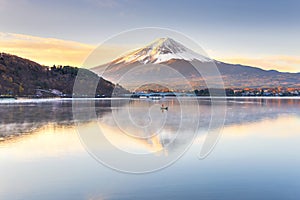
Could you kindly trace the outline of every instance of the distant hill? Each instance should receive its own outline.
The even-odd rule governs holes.
[[[13,55],[2,53],[0,59],[0,94],[4,95],[29,96],[37,94],[37,89],[42,90],[53,90],[62,92],[63,94],[72,95],[74,82],[77,74],[80,68],[68,66],[54,66],[50,67],[44,66],[30,60],[26,59]],[[96,93],[96,94],[101,95],[110,96],[112,92],[115,87],[115,85],[110,82],[100,78]],[[80,69],[86,71],[84,72],[90,76],[99,78],[96,74],[86,69]],[[43,95],[47,95],[45,92]]]
[[[300,73],[280,72],[276,70],[264,70],[257,67],[248,66],[237,64],[231,64],[215,61],[216,64],[219,70],[223,77],[224,82],[227,87],[239,87],[243,88],[248,87],[256,88],[263,87],[285,87],[300,88]]]

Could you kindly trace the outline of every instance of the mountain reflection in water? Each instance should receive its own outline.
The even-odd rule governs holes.
[[[173,141],[182,119],[187,125],[185,129],[187,133],[192,130],[195,118],[199,116],[199,132],[205,132],[208,128],[211,117],[211,103],[209,98],[199,98],[197,103],[188,99],[179,102],[174,98],[169,98],[160,101],[142,100],[107,99],[97,100],[77,100],[76,105],[82,109],[83,117],[75,120],[73,116],[72,104],[72,100],[59,100],[45,101],[34,100],[29,102],[9,103],[0,103],[0,137],[4,140],[25,134],[29,134],[42,127],[51,124],[58,127],[63,126],[74,127],[75,121],[81,123],[88,123],[92,121],[98,121],[100,127],[105,130],[107,138],[113,142],[118,140],[113,139],[118,135],[134,141],[139,140],[144,137],[149,138],[150,135],[155,134],[155,127],[164,126],[163,134],[155,137],[148,142],[153,144],[156,150]],[[300,115],[300,110],[294,108],[300,105],[300,99],[284,99],[250,98],[232,99],[228,98],[226,103],[227,107],[225,126],[239,124],[247,123],[269,119],[276,118],[280,115],[289,114]],[[142,126],[148,123],[149,113],[147,113],[150,108],[155,110],[155,117],[151,120],[154,124],[143,137],[144,129],[136,129],[136,126]],[[161,104],[167,105],[170,111],[164,112],[159,109]],[[128,123],[129,115],[135,119],[129,119],[139,124]],[[184,109],[188,114],[182,118],[182,109]],[[88,113],[91,107],[95,108],[95,113]],[[132,133],[131,137],[126,137],[125,133]],[[197,106],[200,113],[193,111]],[[128,113],[128,107],[130,107],[130,113]],[[224,102],[220,102],[221,107]]]

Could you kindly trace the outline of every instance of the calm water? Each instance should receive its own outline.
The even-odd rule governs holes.
[[[81,100],[76,102],[82,110],[82,117],[74,119],[72,111],[72,102],[68,100],[55,100],[4,102],[0,102],[0,200],[28,199],[32,200],[49,199],[95,200],[110,199],[294,199],[300,199],[300,108],[300,99],[228,99],[226,103],[227,107],[227,114],[222,134],[217,144],[209,156],[201,160],[197,157],[206,138],[212,111],[211,103],[204,98],[197,101],[198,111],[195,110],[195,102],[185,99],[179,102],[175,99],[167,99],[159,102],[142,100],[129,101],[125,100],[96,100],[96,102]],[[92,157],[81,142],[75,122],[88,131],[92,123],[97,123],[110,142],[123,151],[135,154],[142,154],[162,150],[161,154],[154,154],[154,156],[167,159],[184,149],[192,141],[193,143],[183,156],[170,166],[152,173],[142,174],[131,174],[119,172],[111,169],[101,164]],[[150,123],[154,125],[147,130],[147,134],[161,131],[161,136],[150,139],[135,139],[144,136],[143,127]],[[127,167],[144,166],[149,166],[153,163],[142,163],[131,161]],[[111,155],[100,140],[98,144],[100,153]],[[195,129],[194,124],[195,118],[200,119],[196,138],[192,137]],[[159,106],[163,103],[169,107],[169,111],[161,111]],[[95,113],[89,115],[87,111],[95,104]],[[136,126],[128,123],[128,115]],[[161,126],[165,127],[159,131],[154,129]],[[134,134],[124,137],[124,132]],[[221,106],[222,102],[216,106]]]

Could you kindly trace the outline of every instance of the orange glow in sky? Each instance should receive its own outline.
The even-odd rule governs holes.
[[[55,64],[58,65],[68,65],[82,67],[85,60],[88,56],[98,45],[86,44],[78,42],[58,39],[50,38],[45,38],[21,34],[7,33],[0,32],[0,51],[3,52],[12,54],[35,61],[43,65],[51,66]],[[299,72],[300,60],[300,56],[274,55],[265,55],[259,56],[249,55],[238,55],[224,56],[208,51],[211,57],[217,60],[229,63],[248,65],[257,67],[268,70],[273,69],[285,72]],[[99,55],[101,60],[109,61],[111,56],[109,48],[108,46],[106,53]],[[150,42],[149,41],[145,41],[145,45]]]

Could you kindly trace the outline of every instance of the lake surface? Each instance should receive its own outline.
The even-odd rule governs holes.
[[[171,98],[158,101],[118,99],[76,100],[75,104],[69,99],[0,101],[0,200],[28,199],[32,200],[49,199],[95,200],[110,199],[242,199],[300,199],[300,98],[231,98],[213,105],[216,110],[222,110],[226,104],[226,116],[223,128],[210,126],[212,117],[212,105],[209,99],[200,98],[195,101],[188,98],[176,99]],[[95,141],[95,149],[84,140],[94,123],[110,143],[119,151],[138,156],[151,154],[153,161],[128,160],[116,156],[103,140]],[[217,143],[209,155],[203,159],[199,159],[199,153],[208,136],[207,131],[222,128]],[[159,161],[168,161],[161,164],[161,169],[150,173],[131,174],[119,171],[150,171],[151,167],[158,169]],[[74,114],[74,104],[78,107],[79,117]],[[168,111],[160,109],[161,103],[168,107]]]

